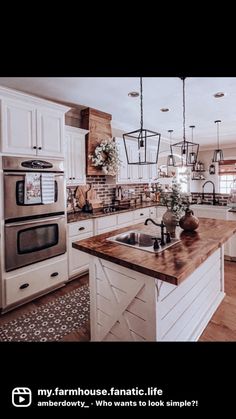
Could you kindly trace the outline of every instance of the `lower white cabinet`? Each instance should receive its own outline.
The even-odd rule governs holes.
[[[67,260],[67,254],[66,254],[23,268],[15,270],[14,273],[11,272],[6,275],[4,282],[4,290],[3,309],[14,304],[24,302],[24,300],[30,299],[34,296],[44,293],[49,290],[56,288],[66,282],[68,277]]]
[[[95,218],[95,228],[94,230],[95,234],[101,234],[112,230],[116,228],[117,226],[117,215],[107,215],[107,216]]]
[[[72,243],[76,241],[82,240],[93,236],[93,219],[89,220],[83,220],[76,222],[68,224],[68,269],[69,279],[84,273],[88,270],[89,262],[89,256],[87,253],[79,251],[72,247]]]
[[[140,222],[141,222],[147,218],[149,218],[150,214],[149,212],[150,208],[148,207],[146,208],[138,209],[134,211],[134,221],[135,223]]]
[[[157,206],[157,218],[162,218],[164,214],[167,210],[168,209],[164,206]]]

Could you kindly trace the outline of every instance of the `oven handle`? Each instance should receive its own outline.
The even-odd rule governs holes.
[[[50,218],[46,218],[42,220],[38,221],[39,220],[25,221],[17,222],[15,223],[5,224],[5,227],[9,228],[10,227],[15,227],[24,225],[33,224],[38,224],[53,221],[59,220],[65,218],[64,214],[63,216],[56,217]]]

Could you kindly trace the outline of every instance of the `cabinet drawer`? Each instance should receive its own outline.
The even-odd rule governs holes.
[[[51,263],[44,267],[37,268],[27,272],[9,277],[5,281],[5,286],[6,306],[10,305],[17,302],[34,295],[44,290],[48,289],[64,282],[67,280],[67,266],[66,259],[65,259]]]
[[[134,219],[136,220],[149,217],[149,208],[142,208],[144,209],[136,210],[134,212]]]
[[[100,231],[98,230],[103,230],[111,227],[111,228],[116,226],[116,215],[107,215],[109,216],[98,218],[97,220],[97,224],[98,232]]]
[[[156,218],[157,214],[156,207],[153,207],[149,208],[149,216],[153,218],[153,217]]]
[[[78,250],[72,247],[72,243],[81,240],[88,238],[92,236],[92,233],[87,233],[89,234],[78,235],[68,239],[68,245],[69,267],[69,278],[71,278],[83,272],[84,272],[88,271],[89,265],[89,254],[86,253]]]
[[[163,214],[167,211],[167,208],[164,206],[160,206],[156,208],[157,212],[157,218],[162,218]]]
[[[68,224],[69,237],[75,236],[86,233],[93,232],[93,220],[82,220],[82,221],[71,223]]]
[[[133,212],[131,211],[132,212],[127,212],[122,214],[118,214],[117,217],[117,224],[119,225],[129,223],[129,222],[132,223],[133,219]]]

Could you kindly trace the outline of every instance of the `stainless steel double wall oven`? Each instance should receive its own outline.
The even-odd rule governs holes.
[[[5,230],[5,270],[9,271],[34,263],[62,254],[66,252],[66,228],[65,205],[65,190],[63,160],[41,160],[18,157],[3,156],[3,162],[4,186],[4,208]]]

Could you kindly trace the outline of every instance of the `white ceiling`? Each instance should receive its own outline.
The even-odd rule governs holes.
[[[126,77],[112,77],[108,78],[100,77],[66,77],[62,78],[54,77],[26,77],[14,78],[0,77],[0,85],[30,93],[77,104],[98,109],[112,114],[112,126],[126,131],[138,129],[140,125],[140,99],[127,97],[129,91],[139,91],[139,78]],[[216,125],[214,121],[218,119],[222,120],[220,127],[220,144],[224,147],[236,145],[236,78],[229,78],[225,77],[219,78],[213,77],[191,78],[185,80],[186,104],[186,133],[187,139],[191,140],[191,130],[188,125],[195,125],[194,134],[194,141],[199,143],[201,148],[214,148],[216,144]],[[144,128],[160,132],[163,138],[169,138],[168,130],[173,129],[172,139],[177,141],[182,139],[183,131],[183,117],[182,80],[177,77],[162,78],[144,77],[143,84]],[[217,92],[224,92],[226,96],[217,99],[212,95]],[[170,112],[162,113],[159,108],[169,108]]]

